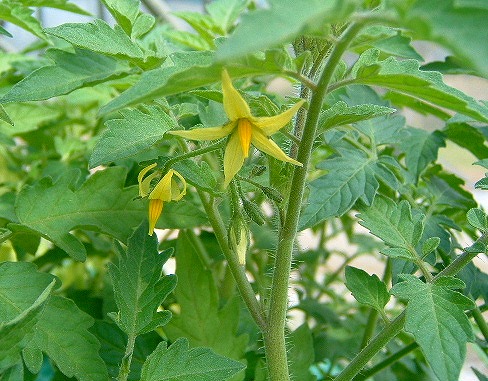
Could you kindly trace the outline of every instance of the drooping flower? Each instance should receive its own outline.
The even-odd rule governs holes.
[[[292,118],[305,101],[299,101],[289,109],[282,113],[271,117],[256,117],[252,115],[249,106],[233,85],[225,68],[222,72],[222,85],[224,109],[229,119],[228,123],[219,127],[199,128],[191,130],[172,131],[168,133],[193,140],[215,140],[230,135],[224,154],[224,187],[226,187],[241,168],[245,160],[248,156],[251,143],[258,149],[277,159],[300,166],[301,163],[286,155],[276,143],[269,138],[272,135],[285,126]]]
[[[164,202],[180,200],[186,193],[186,181],[180,173],[172,169],[171,169],[163,176],[151,191],[151,181],[159,175],[159,173],[155,172],[146,177],[145,175],[158,164],[154,163],[141,170],[138,176],[139,188],[139,195],[142,197],[148,197],[149,201],[149,208],[148,212],[149,224],[149,235],[153,234],[155,226],[162,212]],[[180,180],[179,184],[174,176]]]

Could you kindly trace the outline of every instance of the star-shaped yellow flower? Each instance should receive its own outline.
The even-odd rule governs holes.
[[[160,175],[156,172],[155,172],[144,178],[144,176],[158,164],[154,163],[141,170],[138,176],[139,188],[139,195],[142,197],[149,197],[149,211],[148,215],[149,221],[149,235],[153,234],[155,226],[162,212],[163,206],[163,202],[174,201],[180,200],[186,193],[186,182],[182,175],[175,170],[171,169],[165,174],[151,192],[150,188],[151,182],[155,177]],[[176,176],[180,180],[180,184],[172,177]]]
[[[302,164],[288,156],[269,137],[285,126],[292,118],[305,101],[301,100],[283,113],[269,117],[256,117],[252,115],[249,106],[239,93],[234,87],[227,71],[222,70],[222,85],[224,109],[229,119],[229,123],[219,127],[201,128],[186,131],[184,130],[172,131],[168,133],[193,140],[215,140],[230,135],[224,154],[224,171],[225,179],[223,187],[227,187],[231,180],[240,169],[248,156],[251,143],[258,149],[280,160],[301,166]]]

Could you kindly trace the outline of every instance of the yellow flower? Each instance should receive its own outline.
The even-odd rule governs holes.
[[[302,164],[286,155],[269,137],[285,126],[292,118],[305,101],[302,100],[281,114],[269,117],[254,117],[251,113],[249,106],[239,93],[234,87],[225,68],[222,72],[222,85],[224,109],[229,119],[229,123],[219,127],[199,128],[187,131],[183,130],[172,131],[168,133],[193,140],[215,140],[230,135],[224,155],[224,173],[225,177],[224,186],[225,188],[241,168],[245,160],[248,156],[251,143],[258,149],[280,160],[301,166]]]
[[[149,235],[153,234],[155,226],[162,212],[163,206],[163,202],[174,201],[180,200],[186,193],[186,182],[182,175],[175,170],[171,169],[162,177],[152,191],[150,189],[151,181],[156,177],[160,175],[156,172],[151,174],[144,178],[144,176],[158,164],[154,163],[141,170],[138,176],[139,188],[139,195],[142,197],[149,197],[149,211],[148,215],[149,221]],[[181,184],[180,184],[172,177],[175,176],[180,180]]]

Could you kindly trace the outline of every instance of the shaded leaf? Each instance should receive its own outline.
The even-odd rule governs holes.
[[[32,16],[33,10],[26,6],[16,1],[12,0],[3,0],[0,4],[0,19],[11,23],[16,25],[42,39],[47,39],[47,38],[42,29],[42,26],[36,18]]]
[[[77,260],[84,260],[86,255],[84,246],[70,231],[78,227],[89,227],[97,229],[118,239],[124,243],[130,234],[135,221],[140,221],[144,218],[144,214],[142,202],[132,200],[136,195],[135,187],[124,188],[126,170],[121,167],[113,167],[94,173],[81,187],[76,188],[75,184],[79,183],[80,175],[78,171],[71,171],[63,174],[54,184],[50,178],[42,179],[33,185],[24,187],[17,197],[15,205],[16,214],[21,224],[37,232],[50,240]]]
[[[405,163],[412,182],[417,182],[421,174],[430,163],[434,162],[437,158],[439,148],[445,147],[445,143],[441,133],[437,131],[432,132],[414,128],[408,127],[401,131],[400,142],[400,146],[403,152],[405,152]]]
[[[374,175],[374,160],[352,151],[350,154],[324,161],[320,167],[329,171],[326,175],[320,177],[309,184],[310,188],[310,195],[306,207],[301,215],[300,224],[300,230],[313,226],[333,216],[339,216],[350,210],[355,203],[360,197],[366,202],[371,203],[373,200],[379,185]]]
[[[99,342],[87,329],[93,325],[93,319],[78,308],[73,301],[59,296],[52,296],[46,306],[42,316],[36,326],[35,335],[29,346],[30,351],[41,351],[47,354],[60,370],[68,377],[75,377],[80,381],[106,381],[108,377],[107,368],[98,353],[100,346]]]
[[[306,323],[305,323],[290,333],[287,339],[288,351],[288,357],[290,360],[290,374],[293,379],[303,381],[314,381],[318,379],[310,372],[310,368],[315,360],[312,332]]]
[[[336,103],[326,110],[321,113],[318,124],[321,131],[332,127],[359,122],[359,121],[379,117],[377,116],[387,115],[395,112],[395,109],[387,107],[371,104],[356,105],[350,107],[344,102],[341,101]]]
[[[484,232],[488,231],[488,217],[485,212],[481,209],[477,208],[473,208],[468,211],[467,216],[468,222],[474,227],[484,233]]]
[[[165,331],[170,339],[174,340],[180,337],[186,337],[192,347],[206,346],[211,348],[217,353],[238,360],[243,359],[248,339],[247,335],[236,336],[239,322],[239,307],[238,299],[234,298],[227,302],[223,307],[219,308],[219,295],[211,271],[205,268],[198,256],[196,248],[186,233],[182,231],[179,236],[176,248],[176,274],[178,278],[178,284],[175,291],[176,299],[180,307],[180,313],[174,315],[173,319],[165,326]]]
[[[244,365],[238,362],[214,353],[213,351],[207,348],[197,348],[189,349],[188,340],[184,338],[179,338],[168,348],[166,342],[160,343],[154,352],[149,356],[144,365],[142,370],[141,381],[223,381],[227,380],[235,374],[244,369]]]
[[[448,139],[471,152],[476,158],[481,159],[488,157],[488,147],[485,143],[486,138],[480,130],[467,123],[448,121],[446,128],[441,131]]]

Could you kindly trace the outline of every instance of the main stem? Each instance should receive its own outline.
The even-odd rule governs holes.
[[[296,236],[300,213],[306,181],[307,171],[316,134],[318,120],[327,89],[335,69],[350,42],[361,28],[362,24],[351,24],[331,53],[315,90],[313,91],[303,133],[303,136],[296,159],[302,163],[304,167],[295,167],[291,184],[293,195],[288,201],[285,219],[280,234],[275,260],[270,298],[267,329],[264,333],[264,342],[270,381],[290,381],[288,366],[285,339],[286,314],[288,305],[288,289],[293,247]]]

